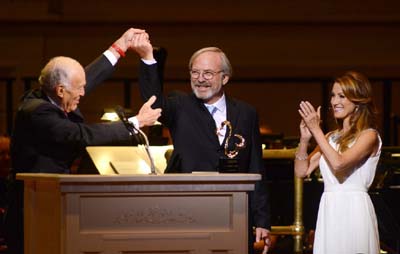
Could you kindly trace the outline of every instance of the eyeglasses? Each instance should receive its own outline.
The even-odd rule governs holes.
[[[216,74],[223,72],[222,70],[220,71],[212,71],[208,70],[204,71],[196,70],[191,70],[189,71],[192,79],[198,79],[202,74],[202,76],[205,80],[209,80],[213,79]]]

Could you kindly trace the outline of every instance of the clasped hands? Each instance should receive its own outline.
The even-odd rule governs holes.
[[[318,106],[317,110],[315,110],[315,109],[311,103],[307,101],[301,101],[299,107],[300,107],[298,111],[300,115],[302,118],[300,125],[300,129],[302,137],[307,137],[311,138],[311,133],[316,129],[320,128],[320,114],[321,106]]]
[[[154,59],[153,56],[153,48],[151,44],[149,39],[149,35],[143,29],[130,28],[117,40],[113,44],[118,48],[123,51],[123,53],[130,49],[136,51],[142,59],[150,60]],[[153,125],[161,115],[161,109],[157,108],[153,109],[152,106],[156,100],[156,96],[152,96],[141,108],[136,116],[140,127]],[[118,51],[116,52],[121,56],[119,57],[124,57]],[[110,50],[114,50],[111,46]]]
[[[133,50],[138,53],[139,56],[143,59],[148,60],[152,60],[154,59],[153,54],[153,48],[151,44],[149,39],[149,35],[145,30],[133,28],[129,28],[114,44],[121,48],[125,53],[128,49]]]

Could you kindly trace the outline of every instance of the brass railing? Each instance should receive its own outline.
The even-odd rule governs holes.
[[[271,235],[293,235],[294,245],[293,249],[294,253],[303,253],[303,237],[304,233],[303,214],[303,179],[298,177],[294,176],[294,220],[293,225],[279,226],[271,226]],[[267,149],[263,151],[263,159],[294,159],[296,149]]]

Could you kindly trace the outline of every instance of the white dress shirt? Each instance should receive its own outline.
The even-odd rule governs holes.
[[[216,124],[216,128],[219,130],[217,135],[219,140],[219,141],[221,145],[225,137],[226,131],[226,125],[221,129],[220,130],[221,124],[221,123],[225,121],[227,118],[226,105],[226,101],[224,93],[221,98],[216,102],[212,104],[204,104],[207,108],[211,106],[216,108],[216,110],[214,114],[212,114],[213,117]]]

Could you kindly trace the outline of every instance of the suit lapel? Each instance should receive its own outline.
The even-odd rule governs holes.
[[[76,122],[80,122],[80,123],[84,122],[84,118],[82,114],[79,109],[78,107],[76,110],[69,113],[68,112],[68,117],[71,121]]]
[[[66,117],[70,120],[74,122],[83,122],[84,120],[84,118],[81,112],[80,111],[78,107],[76,110],[69,113],[68,112]],[[48,97],[41,89],[38,89],[33,91],[33,95],[37,98],[47,101],[48,103],[52,103],[51,102]],[[53,104],[60,112],[63,116],[65,113],[61,109]]]
[[[226,105],[227,115],[227,119],[231,124],[232,130],[232,134],[233,136],[236,132],[237,126],[238,126],[238,122],[240,115],[240,111],[238,106],[236,102],[228,97],[226,97]],[[227,128],[224,140],[222,145],[225,146],[226,138],[228,137],[229,133],[229,129],[227,126]]]
[[[227,120],[230,121],[231,124],[233,129],[235,129],[238,123],[240,112],[235,101],[226,96]],[[229,133],[228,129],[227,131],[227,135]]]
[[[194,94],[191,94],[192,98],[194,101],[195,106],[197,110],[196,111],[196,115],[193,115],[193,120],[196,121],[197,126],[205,126],[205,128],[201,127],[201,130],[209,140],[219,146],[219,142],[218,138],[216,134],[216,125],[214,120],[202,101],[196,98]]]

